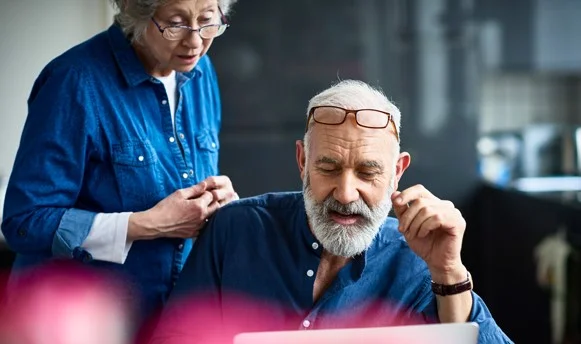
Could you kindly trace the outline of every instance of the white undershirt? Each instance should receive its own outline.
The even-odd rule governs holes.
[[[133,242],[127,240],[128,223],[131,212],[124,212],[122,213],[100,213],[96,215],[90,231],[82,246],[86,250],[92,255],[93,259],[121,264],[125,262],[128,254]],[[175,133],[175,114],[177,103],[177,83],[175,70],[166,77],[156,77],[164,85],[166,92],[168,104],[170,111],[172,123]]]
[[[160,77],[155,77],[162,82],[165,88],[171,115],[172,121],[173,126],[174,124],[174,132],[175,130],[175,113],[176,107],[177,91],[177,87],[176,72],[172,71],[168,76]]]

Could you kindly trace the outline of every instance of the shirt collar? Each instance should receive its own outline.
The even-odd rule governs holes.
[[[116,60],[117,64],[123,75],[127,83],[131,86],[135,86],[147,80],[151,80],[152,78],[146,71],[138,57],[128,38],[127,38],[118,24],[114,23],[109,27],[108,32],[109,42]],[[184,82],[194,77],[203,75],[202,70],[198,63],[190,72],[178,73],[178,81]]]

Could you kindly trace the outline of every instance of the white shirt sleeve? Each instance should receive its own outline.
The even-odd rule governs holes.
[[[127,235],[130,212],[124,212],[122,213],[100,213],[96,215],[90,231],[82,246],[85,249],[90,253],[93,259],[97,260],[106,261],[114,263],[123,264],[126,259],[133,242],[127,240]]]

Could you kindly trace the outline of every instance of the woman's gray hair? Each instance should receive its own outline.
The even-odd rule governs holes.
[[[350,109],[355,109],[370,108],[390,113],[392,117],[397,131],[398,137],[400,137],[401,117],[400,111],[385,95],[382,91],[371,86],[364,82],[356,80],[343,80],[327,89],[314,96],[309,102],[307,110],[307,118],[312,108],[319,106],[335,106]],[[304,140],[305,149],[307,151],[311,129],[310,126],[305,135]],[[399,141],[396,149],[399,153]]]
[[[125,35],[133,42],[139,41],[146,29],[151,19],[154,15],[158,8],[176,0],[110,0],[117,11],[114,17],[115,22],[120,25]],[[231,7],[237,0],[218,0],[218,4],[224,15],[228,14]]]

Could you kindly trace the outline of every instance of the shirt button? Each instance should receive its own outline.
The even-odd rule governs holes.
[[[182,141],[185,137],[186,136],[182,133],[179,134],[180,139],[182,139]]]
[[[304,320],[302,324],[303,326],[303,327],[307,328],[310,327],[311,324],[309,320]]]
[[[138,159],[140,161],[144,161],[144,157],[143,156],[139,156]]]
[[[190,176],[193,176],[194,175],[194,171],[192,169],[190,170],[189,171]]]
[[[168,103],[167,100],[163,99],[165,100],[162,100],[162,104],[165,105]]]
[[[306,273],[306,274],[308,277],[312,277],[314,275],[314,271],[309,269]]]
[[[169,142],[173,143],[174,141],[175,143],[175,138],[174,137],[170,137],[169,140]]]
[[[212,148],[216,148],[216,143],[212,142],[211,145]]]
[[[183,244],[179,244],[178,247],[179,250],[181,250],[185,247],[184,246]]]
[[[319,244],[317,242],[313,242],[312,244],[312,248],[316,250],[317,248],[318,250]]]
[[[18,232],[17,232],[20,237],[25,237],[27,234],[26,230],[22,229],[19,229]]]
[[[187,173],[183,173],[182,176],[185,180],[186,179],[188,178],[188,174]]]

